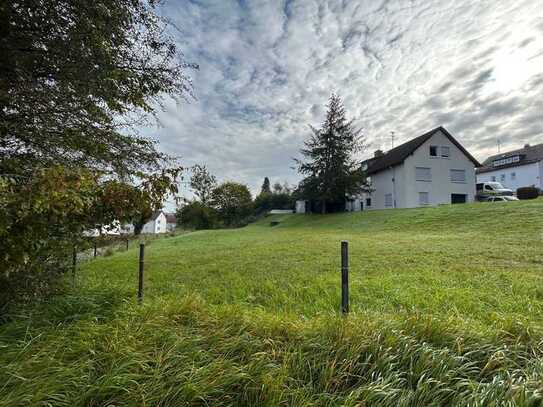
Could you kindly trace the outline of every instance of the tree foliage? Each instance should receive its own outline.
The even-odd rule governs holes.
[[[267,177],[265,177],[262,185],[260,194],[262,194],[271,193],[270,182],[269,178]]]
[[[191,178],[190,185],[193,191],[196,196],[204,206],[208,205],[213,190],[217,185],[217,181],[215,176],[209,172],[205,165],[198,165],[198,164],[192,167],[192,174]]]
[[[137,135],[138,126],[148,123],[163,97],[186,98],[192,93],[187,71],[197,66],[186,63],[169,34],[172,27],[156,12],[157,0],[107,0],[85,1],[53,0],[22,0],[0,4],[0,170],[0,246],[3,250],[0,260],[1,288],[12,287],[19,274],[22,282],[34,279],[41,284],[40,276],[54,269],[57,273],[63,270],[67,247],[77,243],[84,230],[117,221],[144,222],[154,210],[161,207],[166,195],[177,192],[176,180],[182,170],[174,160],[157,150],[154,140]]]
[[[304,156],[304,160],[295,160],[299,171],[305,177],[300,184],[299,188],[308,199],[316,199],[321,201],[322,212],[325,213],[328,203],[344,202],[346,195],[356,194],[360,192],[365,182],[365,177],[360,164],[355,158],[355,154],[361,152],[364,146],[364,141],[360,131],[354,129],[352,121],[347,120],[345,109],[339,96],[332,94],[327,107],[326,119],[320,128],[311,127],[312,133],[300,153]]]
[[[273,192],[270,186],[270,182],[268,177],[265,177],[261,192],[256,198],[254,202],[254,212],[257,216],[263,214],[273,209],[293,209],[295,204],[294,196],[290,187],[286,182],[283,185],[277,182],[273,185]]]
[[[186,229],[193,229],[197,230],[206,229],[212,229],[218,227],[218,216],[215,210],[199,201],[192,201],[178,208],[176,215],[178,221],[178,225]]]
[[[157,150],[152,140],[128,134],[126,130],[144,122],[164,94],[184,96],[190,94],[190,82],[185,71],[191,66],[183,60],[172,39],[167,36],[168,24],[155,13],[155,1],[137,0],[103,0],[74,2],[67,0],[22,0],[4,3],[0,8],[0,137],[3,173],[8,162],[13,167],[32,163],[32,167],[62,164],[110,171],[123,175],[144,169],[156,169],[167,157]]]
[[[226,226],[238,226],[250,215],[252,207],[252,198],[249,190],[246,185],[241,184],[234,182],[225,182],[213,190],[211,201],[211,205],[217,212],[219,216]]]

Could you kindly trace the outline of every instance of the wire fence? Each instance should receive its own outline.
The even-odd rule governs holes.
[[[140,249],[136,252],[138,257],[138,269],[134,271],[137,276],[137,280],[134,285],[136,289],[136,296],[138,304],[142,303],[144,298],[146,258],[145,254],[147,248],[152,241],[157,239],[157,237],[146,236],[123,236],[123,237],[109,240],[109,244],[104,244],[104,242],[97,239],[90,240],[84,248],[80,252],[74,244],[72,259],[72,278],[74,286],[76,282],[76,274],[78,262],[91,260],[109,253],[113,254],[115,249],[127,251],[136,245]],[[340,248],[341,267],[340,272],[340,283],[341,289],[340,310],[343,315],[349,314],[349,241],[341,241]],[[169,237],[167,235],[160,237]]]

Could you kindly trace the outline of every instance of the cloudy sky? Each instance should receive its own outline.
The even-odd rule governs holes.
[[[364,132],[370,145],[367,156],[377,149],[390,149],[391,131],[395,131],[396,145],[442,124],[479,159],[497,151],[497,140],[501,140],[502,150],[543,141],[543,6],[540,0],[359,0],[355,1],[281,0],[170,0],[161,10],[182,30],[175,36],[187,59],[200,65],[200,70],[191,73],[196,99],[187,104],[168,103],[160,117],[161,127],[148,130],[160,140],[161,150],[182,156],[185,164],[204,163],[222,180],[235,180],[248,184],[256,193],[265,175],[276,181],[295,183],[300,179],[292,168],[292,161],[309,132],[308,124],[319,125],[324,117],[325,105],[331,92],[336,90],[344,100],[348,114]]]

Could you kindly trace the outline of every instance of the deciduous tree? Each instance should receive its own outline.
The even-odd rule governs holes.
[[[196,196],[204,206],[207,206],[209,203],[213,189],[217,186],[217,181],[215,176],[209,172],[205,165],[198,165],[198,164],[192,167],[192,174],[190,184],[193,191]]]
[[[235,226],[240,224],[251,213],[252,199],[250,192],[246,185],[241,184],[234,182],[225,182],[213,190],[211,202],[212,207],[216,209],[220,217],[224,222],[226,226]]]

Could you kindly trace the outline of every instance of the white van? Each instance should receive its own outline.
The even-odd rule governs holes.
[[[476,192],[477,196],[482,197],[487,197],[491,195],[510,196],[514,195],[514,192],[510,189],[505,188],[501,183],[497,182],[485,182],[481,183],[476,183]]]

